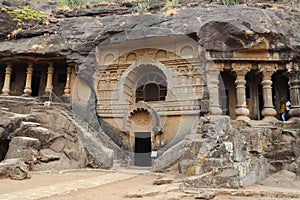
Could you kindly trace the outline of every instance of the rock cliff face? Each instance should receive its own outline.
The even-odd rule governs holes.
[[[264,8],[250,7],[243,5],[233,6],[227,7],[213,4],[206,7],[191,7],[184,5],[172,15],[168,16],[165,12],[160,12],[149,14],[130,14],[131,10],[124,5],[120,6],[116,5],[111,7],[103,6],[82,10],[59,12],[55,13],[57,18],[50,18],[50,24],[39,27],[30,30],[26,30],[19,32],[13,40],[5,40],[4,37],[14,29],[14,23],[5,23],[0,33],[2,40],[0,48],[0,57],[9,56],[26,55],[46,57],[61,56],[66,57],[69,62],[73,61],[79,64],[79,75],[88,83],[92,80],[92,72],[96,66],[95,61],[94,50],[97,45],[120,43],[125,41],[162,36],[179,35],[188,35],[199,43],[201,48],[211,50],[226,51],[251,48],[261,42],[261,37],[264,36],[271,42],[270,46],[271,50],[293,50],[295,53],[294,58],[298,59],[300,48],[299,19],[300,11],[289,9],[283,6],[261,6]],[[0,15],[5,20],[9,20],[7,15],[1,11]]]
[[[270,51],[294,51],[292,59],[300,61],[300,11],[279,5],[258,4],[259,8],[242,5],[227,7],[214,4],[202,7],[184,2],[181,9],[174,9],[170,15],[166,11],[143,14],[133,14],[128,4],[117,4],[113,6],[103,6],[80,10],[56,12],[49,20],[49,24],[29,30],[20,31],[14,38],[7,40],[6,36],[18,27],[9,16],[0,11],[0,46],[0,57],[26,56],[50,57],[65,57],[68,62],[75,62],[78,68],[77,75],[93,89],[93,76],[97,66],[95,48],[99,45],[106,45],[120,43],[127,41],[175,35],[186,35],[197,41],[202,50],[228,51],[253,48],[260,43],[262,37],[267,38],[270,43]],[[256,182],[265,178],[268,174],[280,169],[287,169],[299,174],[300,165],[299,154],[299,132],[276,127],[261,128],[230,125],[230,120],[224,116],[219,118],[202,118],[199,127],[193,138],[188,138],[182,146],[174,147],[182,150],[176,158],[181,172],[193,174],[210,173],[187,181],[186,184],[191,186],[215,184],[225,187],[238,187]],[[32,107],[23,107],[17,111],[12,106],[10,112],[2,109],[0,121],[0,135],[1,141],[0,158],[21,158],[34,170],[78,168],[86,166],[87,156],[76,132],[75,127],[67,117],[48,109],[37,104]],[[154,164],[158,172],[175,163],[169,162],[162,163]],[[4,103],[0,107],[7,107]],[[264,170],[257,173],[257,169]]]

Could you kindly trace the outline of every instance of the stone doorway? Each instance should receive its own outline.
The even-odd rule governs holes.
[[[5,157],[9,147],[9,142],[11,141],[7,140],[0,140],[0,162],[5,159]]]
[[[38,96],[39,94],[40,85],[41,73],[40,71],[36,71],[33,73],[32,82],[32,96]]]
[[[134,161],[134,165],[137,166],[151,166],[151,133],[149,132],[135,132],[135,145],[134,154],[135,152]]]

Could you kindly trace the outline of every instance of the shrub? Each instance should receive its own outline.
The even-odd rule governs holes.
[[[72,8],[70,9],[77,8],[82,7],[82,6],[94,3],[106,3],[113,2],[113,0],[58,0],[57,6],[58,8],[67,7]]]
[[[144,1],[139,1],[135,6],[133,9],[134,12],[138,12],[140,13],[148,11],[151,6],[152,3],[156,1],[153,0],[142,0]]]
[[[244,0],[218,0],[218,3],[220,3],[224,5],[235,5],[239,4],[244,3]]]
[[[26,6],[21,9],[9,10],[7,8],[3,7],[2,6],[1,10],[9,15],[13,20],[17,22],[18,26],[18,27],[25,28],[31,28],[38,25],[40,23],[44,20],[48,18],[49,17],[42,12],[31,9],[29,6]]]
[[[172,8],[178,5],[179,4],[178,0],[167,0],[165,6],[167,8]]]

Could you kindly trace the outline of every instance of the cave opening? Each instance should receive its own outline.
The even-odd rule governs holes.
[[[0,162],[5,159],[5,157],[8,151],[10,140],[0,140]]]

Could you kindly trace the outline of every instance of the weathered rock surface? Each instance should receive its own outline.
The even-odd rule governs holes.
[[[30,170],[57,170],[81,168],[85,167],[87,158],[84,148],[76,133],[76,129],[72,122],[66,117],[62,115],[50,107],[40,107],[36,105],[29,114],[18,114],[6,111],[1,113],[1,120],[0,125],[2,128],[0,141],[1,140],[9,141],[9,146],[6,153],[4,148],[0,153],[5,153],[5,159],[19,158],[27,164]]]
[[[185,185],[189,187],[209,187],[238,188],[242,186],[252,185],[263,180],[273,173],[279,170],[290,170],[289,174],[299,173],[299,157],[294,157],[297,151],[295,143],[299,137],[299,131],[283,130],[277,127],[270,127],[264,128],[244,126],[237,126],[227,121],[224,117],[203,118],[200,122],[200,128],[197,135],[193,141],[194,145],[191,145],[189,156],[183,157],[179,160],[179,170],[181,173],[195,175],[185,180]]]
[[[222,51],[231,51],[241,49],[253,48],[265,39],[270,41],[270,51],[294,51],[291,60],[300,58],[300,14],[299,10],[278,6],[274,6],[270,4],[256,8],[243,5],[227,7],[217,5],[180,9],[173,15],[169,16],[161,12],[149,14],[131,15],[130,10],[126,6],[106,7],[98,7],[82,10],[55,13],[58,18],[50,20],[50,24],[36,29],[22,31],[13,40],[4,40],[7,34],[16,28],[15,23],[5,23],[12,20],[5,14],[0,12],[0,23],[7,25],[0,27],[0,57],[24,55],[47,57],[64,56],[69,62],[74,61],[78,66],[78,77],[92,86],[94,72],[97,66],[94,52],[97,45],[106,45],[153,37],[162,37],[172,35],[187,35],[197,41],[202,49]],[[178,160],[180,172],[193,175],[201,175],[186,183],[191,186],[222,187],[238,187],[255,183],[264,179],[272,172],[284,169],[289,170],[299,175],[300,171],[299,132],[283,130],[278,127],[261,128],[231,125],[228,117],[215,117],[207,118],[203,117],[200,122],[198,131],[193,139],[188,139],[166,151],[154,163],[153,170],[161,171],[171,166]],[[0,120],[0,138],[12,140],[7,153],[7,158],[22,157],[34,170],[77,168],[84,166],[87,159],[90,166],[109,168],[112,164],[113,151],[103,146],[98,146],[101,142],[90,143],[91,135],[85,134],[85,129],[79,129],[81,136],[79,141],[76,128],[67,117],[61,115],[52,110],[41,108],[31,111],[24,107],[21,115],[3,112],[6,118]],[[87,156],[81,142],[91,145],[85,146]]]
[[[0,22],[1,26],[0,33],[0,40],[2,40],[6,39],[8,34],[14,30],[15,30],[16,26],[16,22],[13,21],[7,14],[2,11],[0,11]]]
[[[25,137],[14,137],[13,139],[12,137],[10,144],[9,143],[9,148],[7,153],[5,159],[18,158],[22,159],[25,162],[31,162],[35,161],[38,155],[38,151],[40,150],[41,146],[41,144],[39,140],[35,138]]]
[[[250,48],[261,42],[262,36],[266,37],[271,41],[270,48],[277,50],[285,50],[292,49],[296,51],[300,49],[299,21],[299,12],[294,10],[290,11],[284,8],[273,7],[263,9],[241,5],[228,7],[213,5],[215,6],[188,8],[182,9],[172,16],[167,16],[163,13],[159,13],[135,15],[128,15],[129,10],[123,7],[101,7],[84,10],[78,10],[74,11],[72,16],[80,16],[82,17],[63,18],[54,20],[48,25],[35,29],[21,32],[17,40],[3,41],[0,48],[0,56],[25,55],[23,54],[45,56],[66,56],[68,60],[74,60],[78,63],[87,62],[87,55],[93,52],[97,45],[105,44],[118,43],[131,40],[157,36],[158,37],[173,35],[188,35],[199,42],[202,48],[206,49],[222,51]],[[33,45],[38,45],[40,48],[33,48]],[[87,76],[86,80],[92,77]],[[88,72],[81,71],[83,74]],[[25,40],[21,39],[24,36]]]
[[[12,179],[17,180],[22,180],[26,178],[30,178],[30,174],[28,172],[28,168],[26,164],[20,159],[7,159],[1,162],[0,163],[0,176],[8,176]]]
[[[209,191],[204,191],[200,193],[196,195],[195,194],[195,199],[212,199],[217,195],[213,192]]]

